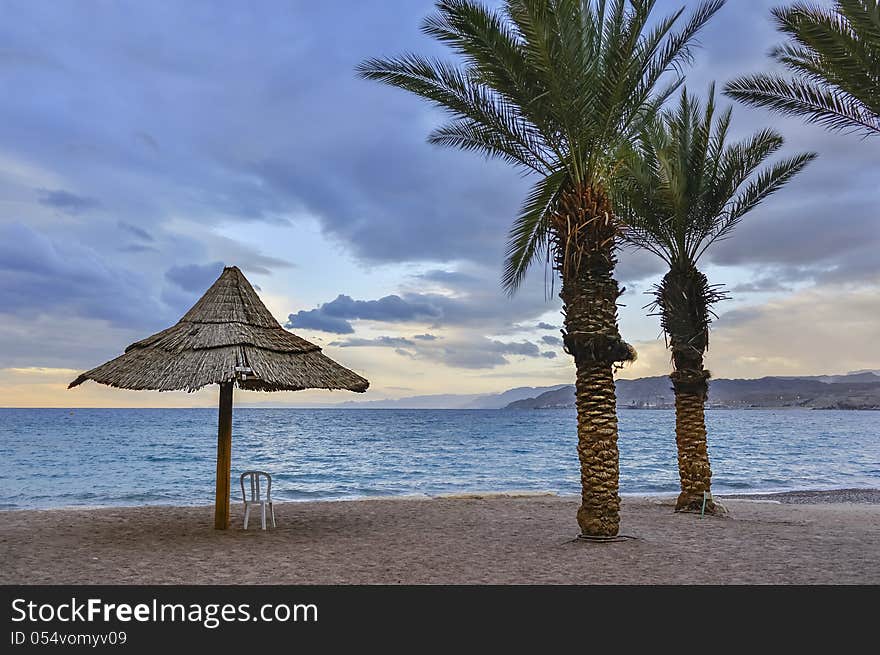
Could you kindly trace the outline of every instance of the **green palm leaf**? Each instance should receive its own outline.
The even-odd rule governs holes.
[[[673,269],[693,270],[712,243],[728,237],[742,218],[788,182],[816,157],[814,153],[802,153],[761,169],[765,162],[783,146],[783,138],[773,130],[765,129],[738,143],[726,143],[732,114],[727,110],[715,117],[714,91],[711,87],[705,107],[684,90],[676,107],[664,112],[643,128],[641,141],[628,152],[622,174],[615,188],[615,203],[627,224],[626,241],[631,245],[654,252]],[[706,301],[705,306],[708,312],[713,302]],[[709,315],[702,318],[708,326]]]
[[[787,115],[797,116],[835,131],[860,133],[865,136],[880,134],[880,7],[877,0],[837,0],[831,9],[801,3],[773,10],[773,16],[779,30],[789,37],[790,41],[775,48],[770,55],[794,74],[790,79],[776,75],[760,74],[742,77],[728,83],[724,93],[738,100],[756,106],[769,108]]]
[[[621,147],[637,137],[642,125],[651,119],[682,81],[677,71],[691,59],[696,34],[723,5],[725,0],[705,0],[685,20],[683,8],[666,17],[653,18],[654,0],[505,0],[497,11],[472,0],[439,0],[436,13],[423,22],[422,32],[450,46],[460,59],[453,63],[412,54],[366,60],[357,68],[360,76],[407,90],[447,111],[453,120],[430,133],[430,143],[476,152],[505,161],[539,177],[535,188],[547,191],[537,196],[548,201],[539,212],[540,202],[530,195],[511,231],[502,284],[512,293],[546,241],[544,222],[523,218],[547,211],[552,188],[605,188],[619,166]],[[671,72],[668,83],[661,80]]]
[[[560,194],[564,187],[565,173],[560,170],[539,180],[534,186],[524,203],[520,213],[514,221],[508,236],[508,244],[502,277],[502,286],[509,295],[513,294],[522,282],[530,266],[547,247],[549,235],[549,216],[554,210]]]

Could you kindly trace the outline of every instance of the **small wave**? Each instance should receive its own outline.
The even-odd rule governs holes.
[[[146,461],[159,463],[162,462],[189,462],[194,460],[190,455],[148,455],[144,458]]]
[[[455,499],[510,498],[543,497],[553,497],[558,496],[557,492],[549,490],[511,490],[509,491],[476,491],[443,493],[434,495],[435,498],[442,499]]]

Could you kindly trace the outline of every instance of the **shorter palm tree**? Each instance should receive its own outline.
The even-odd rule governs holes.
[[[865,135],[880,134],[880,7],[877,0],[836,0],[830,8],[801,3],[775,9],[772,13],[778,29],[790,37],[790,41],[775,48],[770,55],[794,74],[792,80],[771,74],[760,74],[740,78],[728,83],[725,94],[748,104],[773,109],[788,115],[800,116],[833,130],[861,133]]]
[[[711,471],[708,456],[704,410],[710,373],[703,367],[714,303],[726,297],[717,285],[711,285],[697,263],[712,243],[727,237],[745,215],[791,179],[816,156],[811,153],[801,154],[759,170],[763,163],[783,146],[783,137],[768,128],[739,143],[727,143],[732,110],[726,109],[717,119],[713,85],[705,107],[684,90],[674,108],[665,111],[647,124],[637,145],[630,151],[616,196],[616,204],[628,227],[625,237],[629,244],[651,251],[664,260],[670,269],[653,291],[653,308],[657,310],[672,354],[673,371],[671,377],[675,394],[676,430],[681,490],[675,510],[701,509],[705,492],[710,492]],[[714,513],[715,504],[708,500],[706,510]]]

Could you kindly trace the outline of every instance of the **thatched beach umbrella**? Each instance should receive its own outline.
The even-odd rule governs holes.
[[[120,388],[140,390],[196,390],[210,384],[220,384],[216,493],[215,506],[215,529],[227,529],[229,518],[233,386],[248,390],[270,391],[315,389],[345,389],[357,392],[365,392],[370,382],[323,355],[319,347],[287,331],[273,318],[238,267],[226,267],[221,275],[202,297],[174,326],[128,346],[123,355],[82,374],[69,384],[69,389],[89,380]]]

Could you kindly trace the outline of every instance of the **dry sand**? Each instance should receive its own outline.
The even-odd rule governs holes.
[[[479,583],[867,583],[880,584],[880,491],[754,498],[723,499],[730,513],[720,519],[673,513],[670,498],[624,498],[621,533],[637,538],[607,545],[576,541],[576,498],[548,496],[512,497],[497,496],[276,504],[277,530],[241,529],[241,506],[233,506],[233,526],[228,532],[213,531],[211,507],[156,507],[0,512],[0,584],[146,584]]]

